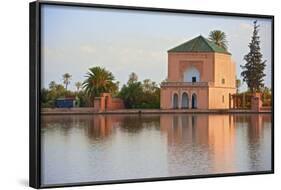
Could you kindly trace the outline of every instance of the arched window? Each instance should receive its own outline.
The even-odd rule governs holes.
[[[178,108],[178,94],[175,93],[173,96],[173,108],[176,109]]]
[[[185,91],[182,95],[182,103],[181,107],[184,108],[188,108],[189,106],[189,98],[187,93]]]
[[[194,92],[194,94],[192,94],[192,109],[196,109],[197,107],[197,96]]]
[[[194,67],[190,67],[192,68],[188,68],[184,73],[184,80],[182,81],[187,82],[199,82],[200,80],[200,72]]]

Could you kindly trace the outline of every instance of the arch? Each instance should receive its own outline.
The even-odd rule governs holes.
[[[191,105],[192,109],[196,109],[197,107],[197,96],[194,92],[192,95],[192,107]]]
[[[178,104],[179,100],[178,95],[176,92],[173,96],[173,109],[177,109],[178,108]]]
[[[189,108],[189,98],[187,93],[185,91],[182,95],[182,103],[181,108],[185,108],[185,109]]]
[[[184,73],[184,80],[182,81],[187,82],[199,82],[200,80],[200,72],[194,67],[190,67],[192,68],[188,68]]]

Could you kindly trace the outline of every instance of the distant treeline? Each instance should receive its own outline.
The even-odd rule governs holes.
[[[138,80],[138,76],[134,73],[131,73],[129,76],[128,82],[119,89],[119,82],[114,80],[115,78],[112,73],[104,68],[98,67],[91,67],[86,76],[86,80],[83,82],[75,82],[76,90],[72,91],[67,88],[71,81],[72,76],[68,73],[66,73],[62,76],[62,80],[63,84],[58,84],[54,81],[51,81],[48,88],[43,88],[41,91],[41,106],[47,108],[55,107],[55,101],[59,98],[66,98],[70,97],[75,99],[78,103],[77,105],[80,107],[88,107],[93,106],[93,102],[95,97],[99,97],[101,93],[111,93],[113,97],[118,97],[123,99],[126,108],[160,108],[160,89],[159,84],[148,79],[141,81]]]

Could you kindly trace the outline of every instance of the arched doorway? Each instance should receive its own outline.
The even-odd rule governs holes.
[[[197,96],[194,92],[194,94],[192,94],[192,109],[196,109],[197,107]]]
[[[184,77],[183,81],[186,82],[199,82],[200,80],[200,72],[194,67],[190,67],[192,68],[188,68],[184,73]]]
[[[181,107],[185,109],[189,108],[189,100],[188,95],[185,91],[182,95],[182,103]]]
[[[173,109],[177,109],[178,107],[178,94],[175,93],[173,96]]]

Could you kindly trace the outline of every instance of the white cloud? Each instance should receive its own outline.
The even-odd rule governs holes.
[[[90,53],[88,54],[95,53],[96,52],[96,48],[92,45],[88,44],[84,44],[79,47],[81,48],[79,48],[82,53]]]

